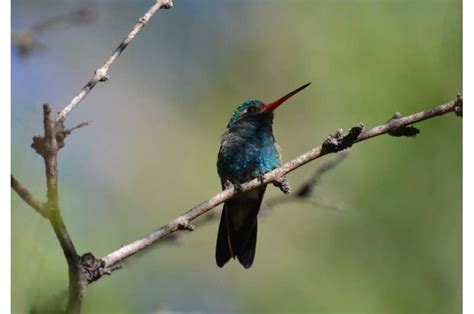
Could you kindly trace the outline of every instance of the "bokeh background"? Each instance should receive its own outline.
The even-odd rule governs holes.
[[[72,134],[60,154],[60,191],[62,212],[78,250],[101,256],[158,227],[221,189],[215,166],[219,140],[234,107],[247,98],[271,100],[310,80],[314,83],[277,112],[274,128],[286,161],[319,144],[331,132],[363,121],[367,127],[383,123],[396,111],[406,115],[453,99],[462,87],[462,45],[461,0],[307,1],[300,0],[246,1],[208,1],[176,0],[174,9],[158,13],[110,70],[110,81],[100,84],[68,118],[67,125],[93,119],[93,124]],[[218,221],[203,225],[177,245],[160,245],[127,264],[123,269],[89,287],[84,304],[84,313],[153,313],[158,311],[252,313],[461,313],[462,119],[450,115],[420,123],[421,135],[412,140],[384,136],[356,145],[347,159],[319,183],[313,199],[342,207],[341,211],[299,203],[288,203],[273,209],[260,223],[256,261],[248,272],[234,262],[219,270],[213,259]],[[45,188],[42,159],[30,148],[32,136],[41,132],[41,104],[48,101],[56,110],[67,104],[153,1],[97,1],[89,1],[95,17],[87,24],[59,27],[38,36],[46,47],[25,58],[12,46],[12,172],[35,193],[43,197]],[[32,211],[12,191],[12,304],[14,313],[50,311],[63,305],[68,273],[61,250],[48,223]],[[12,31],[18,31],[38,21],[74,10],[85,1],[13,0],[12,5]],[[325,160],[320,159],[288,175],[294,188]],[[269,188],[266,198],[280,194],[275,188]]]

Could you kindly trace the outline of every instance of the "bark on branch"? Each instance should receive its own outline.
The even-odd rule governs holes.
[[[36,200],[31,193],[16,180],[12,174],[11,179],[11,185],[21,198],[41,215],[49,220],[59,241],[67,262],[69,270],[69,292],[67,308],[67,313],[80,313],[83,296],[87,285],[110,272],[105,266],[103,261],[96,259],[90,252],[79,257],[62,217],[59,204],[58,183],[58,152],[65,144],[65,138],[73,131],[89,124],[87,121],[69,129],[64,128],[64,122],[67,115],[80,101],[84,99],[97,83],[108,79],[107,74],[110,67],[116,61],[123,51],[156,12],[163,8],[168,9],[173,5],[171,0],[156,0],[146,13],[140,18],[126,37],[102,66],[96,70],[92,78],[71,101],[66,107],[59,112],[55,121],[51,120],[51,109],[46,103],[43,107],[43,116],[44,136],[34,136],[31,147],[44,159],[47,187],[47,201],[43,204]],[[56,19],[36,26],[37,29],[43,29],[51,24],[57,23]],[[187,229],[191,226],[182,225]]]
[[[385,134],[410,128],[412,124],[444,114],[454,112],[458,115],[462,110],[462,96],[458,95],[456,99],[444,104],[404,117],[398,117],[378,126],[372,128],[363,132],[363,125],[361,122],[349,130],[348,134],[344,136],[342,130],[340,130],[328,136],[324,143],[320,145],[266,174],[261,178],[254,179],[241,185],[241,190],[236,192],[232,186],[228,188],[189,210],[169,223],[137,240],[122,246],[118,249],[102,257],[105,268],[114,268],[120,263],[179,230],[192,230],[195,228],[189,228],[191,221],[200,216],[239,193],[250,190],[265,184],[277,182],[287,174],[311,161],[319,158],[325,155],[343,150],[350,147],[354,144]]]
[[[108,72],[110,68],[129,44],[136,36],[147,24],[152,16],[161,9],[168,9],[173,7],[173,4],[171,0],[156,0],[155,4],[149,8],[149,10],[140,18],[138,20],[126,37],[122,41],[103,65],[95,70],[94,75],[71,101],[68,105],[63,108],[58,114],[56,121],[58,123],[64,120],[68,114],[70,112],[83,100],[96,85],[99,82],[103,82],[108,80]]]
[[[45,166],[47,189],[47,201],[44,206],[45,213],[44,217],[49,220],[60,244],[67,262],[69,271],[69,293],[67,309],[68,313],[78,313],[80,312],[83,295],[87,283],[84,279],[79,257],[72,240],[68,232],[62,217],[59,205],[58,180],[58,172],[57,168],[58,152],[64,145],[64,141],[66,137],[71,131],[64,133],[64,128],[62,124],[57,125],[51,118],[51,109],[46,103],[43,107],[43,114],[44,136],[34,136],[32,147],[43,158]]]
[[[11,186],[16,193],[31,207],[35,210],[42,216],[45,218],[49,218],[48,217],[45,205],[36,199],[25,187],[20,184],[16,178],[12,175],[11,176]]]

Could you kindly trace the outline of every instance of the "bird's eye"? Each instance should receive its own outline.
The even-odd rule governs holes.
[[[251,106],[251,107],[246,108],[245,113],[249,113],[257,111],[257,108],[255,106]]]

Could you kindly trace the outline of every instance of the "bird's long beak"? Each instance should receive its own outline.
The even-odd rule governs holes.
[[[263,106],[263,110],[261,111],[268,111],[268,110],[272,111],[279,107],[279,106],[294,95],[302,90],[311,84],[311,82],[309,82],[298,88],[294,90],[286,95],[275,101],[271,103],[265,104]]]

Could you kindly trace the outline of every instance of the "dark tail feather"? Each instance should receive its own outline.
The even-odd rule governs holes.
[[[216,248],[216,254],[215,256],[217,265],[222,268],[229,260],[233,256],[230,248],[228,232],[227,219],[227,212],[224,206],[222,213],[218,233]]]
[[[216,247],[216,261],[218,266],[221,267],[226,264],[231,257],[237,257],[239,261],[246,269],[251,267],[255,256],[257,231],[257,216],[262,201],[265,188],[247,192],[227,201],[224,205],[221,217]]]
[[[252,228],[250,236],[247,241],[242,247],[240,251],[238,252],[237,256],[239,261],[243,267],[247,269],[251,267],[253,263],[255,255],[256,248],[257,230],[258,222],[257,224],[257,219],[255,219],[255,223],[253,228]]]

